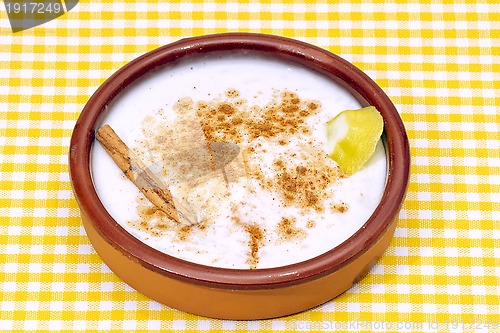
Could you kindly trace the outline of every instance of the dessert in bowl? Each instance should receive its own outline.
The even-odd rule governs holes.
[[[256,319],[288,315],[316,306],[342,293],[363,276],[385,251],[393,234],[409,177],[409,148],[403,124],[392,103],[379,87],[357,68],[329,52],[302,42],[275,36],[237,33],[188,38],[165,46],[141,56],[118,71],[99,88],[86,105],[75,127],[70,148],[70,174],[87,235],[104,262],[127,283],[139,291],[169,306],[204,316],[233,319]],[[343,110],[359,108],[374,105],[384,119],[384,132],[374,154],[361,170],[352,175],[344,174],[326,152],[325,124]],[[123,175],[132,169],[120,169],[94,137],[105,124],[110,125],[138,159],[167,188],[168,196],[178,209],[179,215],[169,215],[154,205]]]

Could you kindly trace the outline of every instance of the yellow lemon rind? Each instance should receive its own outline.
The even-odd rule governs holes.
[[[348,129],[346,135],[336,143],[333,149],[328,155],[331,158],[336,161],[342,171],[347,175],[352,175],[361,169],[371,157],[382,134],[384,125],[382,116],[374,106],[370,106],[361,109],[353,110],[346,110],[341,112],[337,116],[327,123],[327,134],[332,127],[334,127],[334,122],[339,121],[340,117],[344,117],[348,124]]]

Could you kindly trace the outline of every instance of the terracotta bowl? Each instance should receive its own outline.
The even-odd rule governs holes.
[[[171,307],[191,313],[209,317],[231,319],[259,319],[283,316],[309,309],[332,299],[345,291],[364,276],[383,254],[393,236],[399,212],[406,193],[410,167],[409,144],[401,118],[389,98],[369,77],[350,63],[323,49],[295,40],[275,36],[243,33],[232,33],[189,38],[156,49],[134,60],[116,72],[95,92],[84,108],[75,126],[70,145],[69,160],[70,174],[75,195],[81,211],[81,217],[87,234],[95,249],[102,259],[121,279],[141,293]],[[380,204],[362,228],[340,245],[327,252],[312,259],[283,267],[250,270],[217,268],[191,263],[165,254],[146,245],[127,232],[108,213],[99,199],[93,184],[90,165],[90,157],[95,131],[106,111],[106,106],[127,86],[158,66],[189,55],[224,50],[253,50],[275,58],[297,63],[320,73],[343,86],[355,96],[363,106],[374,105],[381,113],[384,119],[384,141],[388,165],[387,183]]]

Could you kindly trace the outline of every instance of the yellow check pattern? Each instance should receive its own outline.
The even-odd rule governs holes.
[[[134,331],[279,331],[498,332],[500,327],[500,6],[497,0],[353,1],[334,5],[327,1],[171,1],[163,2],[118,0],[92,1],[84,0],[63,16],[42,25],[12,34],[4,6],[0,10],[0,332],[47,331],[71,332]],[[297,315],[271,320],[243,322],[212,320],[170,309],[146,298],[123,283],[104,265],[89,243],[81,224],[68,177],[67,154],[72,128],[87,99],[104,80],[125,63],[150,50],[183,37],[229,31],[243,31],[275,34],[299,39],[327,49],[352,62],[373,78],[393,100],[405,123],[411,144],[412,174],[408,194],[394,238],[386,254],[365,279],[331,302]]]

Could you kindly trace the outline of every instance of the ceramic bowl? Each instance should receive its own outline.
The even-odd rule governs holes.
[[[136,290],[170,307],[191,313],[209,317],[229,319],[260,319],[284,316],[303,311],[328,301],[347,290],[364,276],[383,254],[393,237],[399,212],[406,193],[410,168],[410,159],[408,139],[401,119],[393,104],[379,86],[354,65],[323,49],[295,40],[276,36],[244,33],[231,33],[187,38],[156,49],[132,61],[120,69],[99,87],[85,106],[75,126],[70,145],[69,160],[70,174],[74,193],[81,211],[81,216],[87,235],[96,251],[113,272]],[[181,260],[165,254],[146,245],[131,235],[112,218],[98,198],[91,175],[90,157],[96,129],[106,112],[106,106],[126,87],[157,67],[190,55],[228,50],[253,50],[274,58],[294,62],[320,73],[338,83],[353,94],[363,106],[374,105],[384,118],[384,141],[388,166],[387,182],[380,204],[362,228],[344,242],[325,253],[307,261],[281,267],[250,270],[209,267]]]

